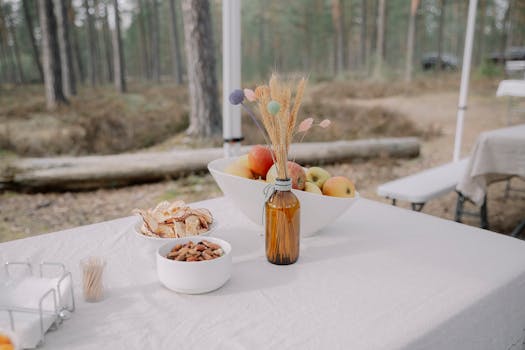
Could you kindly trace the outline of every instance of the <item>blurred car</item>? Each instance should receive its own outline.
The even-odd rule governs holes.
[[[503,53],[495,51],[488,55],[488,60],[494,63],[499,63],[503,64],[508,61],[521,61],[525,60],[525,47],[515,46],[517,47],[510,47]]]
[[[443,70],[457,70],[459,65],[459,60],[455,55],[448,53],[442,53],[439,61],[438,54],[433,52],[434,53],[428,53],[423,56],[421,60],[422,69],[425,71],[435,69],[439,67]]]

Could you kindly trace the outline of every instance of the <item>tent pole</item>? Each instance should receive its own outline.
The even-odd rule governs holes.
[[[240,144],[242,140],[241,127],[241,109],[230,104],[229,97],[230,92],[241,87],[241,32],[240,21],[241,13],[240,0],[224,0],[222,3],[222,28],[223,58],[222,81],[223,85],[222,102],[223,130],[223,137],[224,141],[223,145],[225,158],[240,154]]]
[[[465,39],[464,51],[461,76],[461,81],[457,117],[457,121],[453,157],[453,161],[459,161],[461,150],[462,137],[464,121],[464,115],[467,108],[467,102],[472,53],[477,5],[478,0],[470,0],[469,4],[467,25],[467,29]]]

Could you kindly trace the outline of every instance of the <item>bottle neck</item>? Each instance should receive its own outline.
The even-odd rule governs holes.
[[[290,179],[276,179],[274,186],[275,190],[278,191],[284,192],[285,191],[291,191],[292,187],[292,180]]]

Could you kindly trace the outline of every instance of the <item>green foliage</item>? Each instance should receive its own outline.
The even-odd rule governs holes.
[[[501,77],[505,76],[504,75],[504,66],[502,65],[498,65],[489,60],[484,60],[478,68],[476,73],[482,77],[492,78]]]
[[[244,81],[256,83],[266,79],[272,71],[308,73],[313,81],[332,80],[335,76],[335,34],[332,12],[333,0],[241,0],[242,76]],[[344,27],[344,71],[338,78],[366,78],[370,76],[374,63],[376,40],[377,0],[340,0]],[[481,58],[500,50],[505,28],[510,28],[508,46],[525,44],[525,0],[514,0],[511,15],[512,25],[505,26],[502,20],[509,0],[494,1],[480,0],[477,22],[475,52],[474,64],[480,64],[480,74],[491,76],[499,74],[497,68],[486,65]],[[124,51],[127,77],[131,80],[147,80],[145,72],[150,63],[144,61],[144,56],[151,56],[150,28],[152,0],[130,0],[122,7]],[[404,70],[410,0],[387,0],[386,7],[385,40],[382,72],[385,79],[398,79]],[[426,53],[437,51],[438,43],[439,20],[442,10],[440,0],[420,0],[416,21],[416,34],[414,56],[414,67],[417,73],[421,64],[420,59]],[[462,56],[468,1],[445,1],[442,51],[460,58]],[[36,82],[39,76],[35,65],[21,0],[2,1],[4,13],[12,16],[24,73],[28,82]],[[159,4],[160,24],[160,60],[163,81],[172,75],[171,48],[172,42],[168,0],[157,0]],[[79,47],[80,58],[87,71],[88,53],[86,15],[81,1],[73,1],[75,22],[73,38]],[[220,81],[222,62],[221,48],[222,32],[222,1],[210,0],[218,76]],[[11,55],[12,46],[7,27],[0,25],[0,41],[8,54],[0,57],[0,80],[9,80],[4,72],[14,70]],[[100,7],[95,21],[99,70],[107,72],[101,13]],[[175,0],[180,49],[184,50],[183,20],[180,1]],[[36,0],[28,0],[37,40],[40,38]],[[366,36],[362,35],[362,23],[366,23]],[[111,6],[109,0],[98,0],[99,7],[106,2]],[[363,42],[366,53],[361,53]],[[366,62],[362,62],[362,56],[366,56]],[[100,74],[107,81],[106,74]],[[181,58],[185,61],[184,51]],[[143,21],[143,32],[140,25]]]

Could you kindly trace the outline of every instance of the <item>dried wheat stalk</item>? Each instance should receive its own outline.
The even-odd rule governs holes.
[[[301,78],[297,86],[293,106],[292,105],[292,90],[290,82],[280,80],[276,74],[273,74],[269,82],[268,86],[264,85],[258,86],[255,90],[255,94],[263,125],[267,132],[275,155],[278,177],[282,179],[288,178],[287,170],[288,152],[297,120],[297,116],[302,99],[306,82],[305,78]],[[268,110],[268,105],[272,100],[277,102],[280,107],[278,112],[273,116]]]

